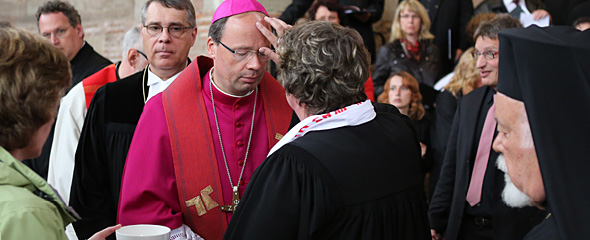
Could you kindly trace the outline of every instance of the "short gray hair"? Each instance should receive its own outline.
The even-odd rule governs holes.
[[[281,57],[278,78],[287,93],[291,94],[301,103],[306,105],[306,113],[311,114],[320,114],[330,112],[352,104],[361,102],[367,99],[364,89],[364,84],[369,75],[370,56],[363,43],[362,36],[355,30],[325,21],[312,21],[292,28],[279,38],[277,50]]]
[[[122,51],[122,59],[126,58],[128,53],[129,49],[133,48],[140,51],[144,51],[143,46],[141,34],[141,27],[136,25],[127,31],[124,37]]]
[[[196,27],[196,16],[194,7],[190,1],[191,0],[148,0],[143,6],[141,10],[141,21],[142,25],[145,25],[145,21],[147,16],[147,9],[152,2],[157,2],[168,8],[173,8],[179,10],[186,10],[186,20],[189,24],[189,27]]]

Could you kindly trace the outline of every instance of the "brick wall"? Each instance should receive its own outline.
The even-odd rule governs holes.
[[[85,39],[93,46],[95,50],[113,61],[118,61],[121,57],[121,46],[124,33],[135,24],[139,24],[140,10],[145,0],[70,0],[69,2],[78,10],[82,18],[82,24],[85,34]],[[36,33],[38,32],[36,24],[35,13],[37,9],[45,0],[0,0],[0,21],[9,21],[15,26],[23,28]],[[191,0],[196,10],[198,34],[195,44],[192,48],[189,55],[191,59],[199,55],[207,55],[205,44],[210,23],[214,11],[223,0]],[[385,0],[386,8],[382,20],[374,25],[374,29],[383,33],[388,38],[393,11],[399,0]],[[290,4],[292,0],[258,0],[264,5],[271,16],[278,17],[283,10]]]

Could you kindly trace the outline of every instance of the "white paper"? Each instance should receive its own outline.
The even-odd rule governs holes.
[[[533,18],[533,14],[529,14],[522,12],[521,11],[520,18],[520,22],[522,23],[525,28],[533,24],[534,24],[540,27],[545,27],[549,26],[550,21],[550,17],[548,16],[545,17],[538,20],[534,20]]]

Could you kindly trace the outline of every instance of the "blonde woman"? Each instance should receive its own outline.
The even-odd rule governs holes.
[[[429,31],[431,23],[424,7],[419,1],[413,0],[406,0],[401,2],[396,10],[392,27],[392,33],[390,42],[379,49],[376,60],[373,77],[375,88],[375,94],[378,95],[383,92],[383,85],[390,75],[396,72],[404,71],[410,73],[422,85],[432,87],[436,81],[439,69],[439,51],[432,41],[434,37]]]

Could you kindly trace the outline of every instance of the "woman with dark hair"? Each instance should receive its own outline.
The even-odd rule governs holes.
[[[312,21],[317,20],[323,21],[327,21],[342,25],[346,25],[345,17],[343,14],[343,10],[336,0],[316,0],[312,5],[307,11],[308,19]]]

